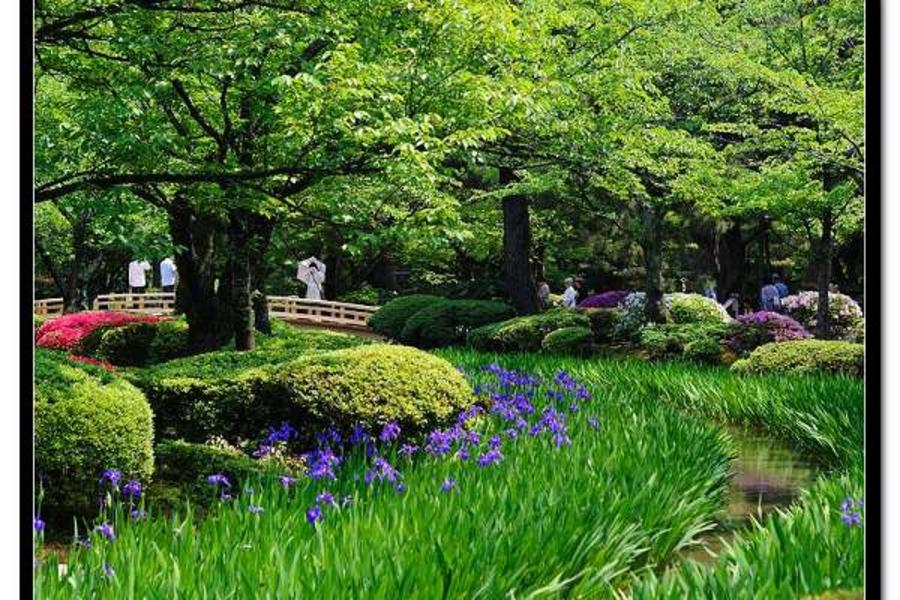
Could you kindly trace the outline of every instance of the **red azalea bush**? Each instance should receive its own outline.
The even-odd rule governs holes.
[[[760,311],[739,316],[731,331],[726,338],[725,342],[736,354],[745,355],[760,346],[772,342],[783,342],[811,338],[812,336],[799,322],[789,316],[774,312],[766,311]]]
[[[621,303],[630,292],[626,290],[612,290],[593,295],[583,300],[578,306],[580,308],[615,308]]]
[[[109,311],[75,313],[62,316],[46,322],[37,330],[35,338],[38,347],[70,350],[84,338],[99,327],[115,327],[137,322],[156,322],[162,320],[161,317]]]

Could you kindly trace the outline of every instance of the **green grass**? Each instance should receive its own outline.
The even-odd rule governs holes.
[[[174,597],[179,597],[470,598],[606,598],[622,592],[637,598],[790,598],[862,586],[862,529],[843,525],[838,507],[844,497],[862,495],[862,382],[838,377],[739,377],[723,369],[676,363],[658,364],[610,359],[584,360],[537,354],[495,356],[451,348],[436,353],[470,370],[492,361],[550,378],[560,368],[587,385],[592,395],[568,421],[572,445],[556,448],[547,434],[503,441],[504,462],[484,469],[458,460],[423,457],[414,461],[385,454],[402,472],[407,492],[399,494],[387,484],[366,485],[358,479],[366,468],[364,456],[351,456],[336,482],[326,485],[305,479],[287,492],[275,483],[261,484],[198,521],[189,513],[131,524],[120,516],[115,543],[95,538],[94,547],[69,554],[69,579],[60,579],[52,559],[35,572],[39,597]],[[831,469],[787,515],[778,516],[739,536],[713,566],[675,563],[676,555],[711,527],[722,502],[731,450],[727,434],[709,421],[754,427],[801,449]],[[314,529],[305,520],[305,513],[323,489],[355,498],[347,507],[326,509],[324,520]],[[495,420],[480,418],[478,426],[485,438],[500,426]],[[447,476],[458,482],[449,494],[438,489]],[[103,560],[117,570],[114,579],[103,576]],[[248,514],[250,503],[264,506],[261,516]],[[537,392],[535,404],[545,402],[546,382]],[[599,431],[588,425],[588,416],[599,417]]]

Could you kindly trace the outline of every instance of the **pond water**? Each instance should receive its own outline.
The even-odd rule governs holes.
[[[727,493],[726,504],[719,518],[719,526],[702,537],[700,545],[682,553],[681,558],[705,562],[712,562],[724,546],[724,542],[730,540],[736,533],[750,525],[753,519],[759,520],[778,509],[786,509],[800,494],[801,490],[811,485],[822,469],[784,444],[762,434],[736,428],[726,429],[735,444],[737,455],[731,466],[733,475]]]

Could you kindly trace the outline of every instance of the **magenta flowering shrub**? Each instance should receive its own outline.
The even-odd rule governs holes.
[[[864,318],[859,304],[849,296],[839,293],[829,293],[829,313],[832,338],[847,341],[856,341]],[[804,291],[786,297],[781,300],[781,307],[784,313],[790,316],[811,332],[815,331],[817,322],[818,292],[814,291]]]
[[[801,324],[791,317],[770,311],[759,311],[754,313],[739,316],[725,340],[726,344],[736,353],[740,355],[745,355],[761,345],[772,342],[783,342],[813,337]]]
[[[578,306],[580,308],[614,308],[620,305],[630,292],[627,290],[612,290],[593,295],[583,300]]]
[[[160,317],[109,311],[75,313],[62,316],[46,322],[37,330],[35,337],[37,347],[71,350],[84,338],[100,327],[115,327],[137,322],[156,322],[163,319]]]

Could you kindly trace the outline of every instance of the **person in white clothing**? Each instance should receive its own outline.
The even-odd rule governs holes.
[[[321,300],[323,294],[326,269],[326,265],[314,256],[299,262],[298,266],[297,279],[306,284],[306,299]]]
[[[164,292],[173,292],[175,288],[177,269],[175,262],[171,257],[166,257],[160,264],[160,268],[161,282]]]
[[[128,269],[129,283],[131,293],[143,293],[146,289],[147,284],[146,279],[146,272],[152,269],[151,264],[145,260],[136,260],[129,263]]]
[[[563,294],[563,306],[568,309],[573,309],[576,307],[577,297],[577,292],[574,287],[574,280],[570,277],[564,280],[566,288]]]

